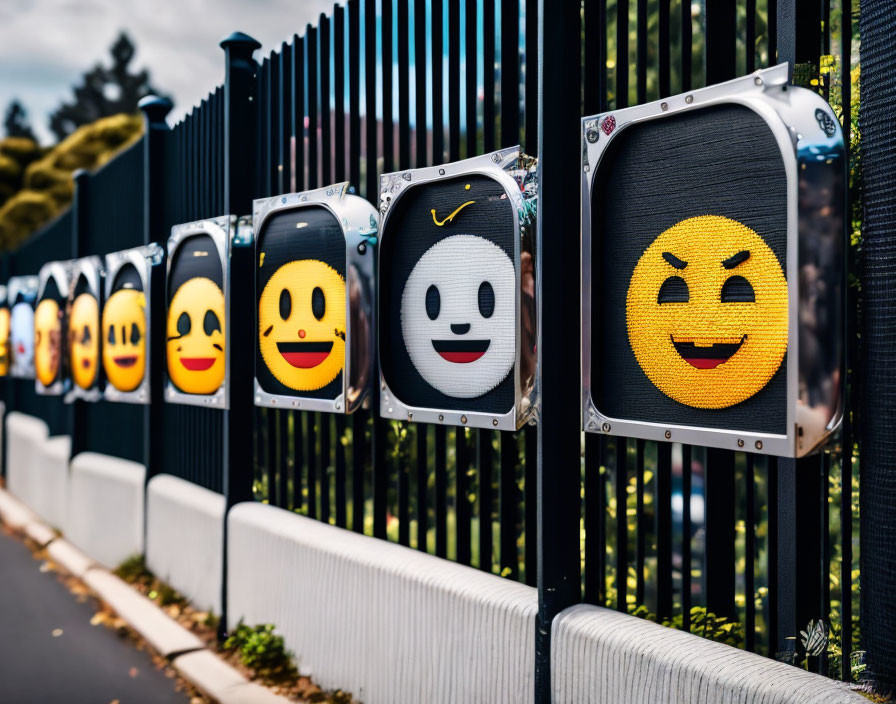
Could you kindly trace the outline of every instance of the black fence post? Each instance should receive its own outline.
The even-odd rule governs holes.
[[[224,413],[223,436],[223,491],[226,502],[223,531],[222,616],[218,634],[223,637],[227,628],[227,513],[234,504],[252,499],[253,461],[252,433],[245,432],[254,423],[253,388],[253,360],[254,346],[244,341],[254,339],[254,276],[252,247],[231,247],[230,280],[229,339],[238,343],[229,345],[229,406]],[[238,215],[250,213],[256,185],[251,175],[256,173],[254,161],[257,129],[255,100],[257,67],[252,55],[262,45],[254,39],[242,33],[237,32],[222,40],[221,45],[225,52],[224,125],[224,213]]]
[[[892,120],[896,103],[896,44],[893,40],[893,29],[896,24],[896,6],[889,0],[861,0],[860,7],[862,86],[860,121],[862,128],[861,157],[864,201],[861,287],[863,300],[861,350],[856,369],[860,370],[863,407],[858,427],[861,444],[860,507],[861,620],[863,644],[867,652],[868,676],[882,694],[896,687],[896,593],[892,588],[896,565],[896,481],[896,409],[891,392],[896,381],[896,351],[893,344],[896,327],[893,311],[896,280],[896,183],[893,178],[893,165],[896,160],[896,123]]]
[[[538,703],[551,701],[551,625],[555,615],[581,599],[579,535],[581,471],[580,466],[580,431],[579,354],[576,346],[567,344],[569,330],[580,328],[578,287],[568,285],[569,272],[579,271],[579,204],[581,151],[580,66],[581,23],[578,3],[555,3],[539,1],[539,99],[538,142],[539,210],[537,239],[540,309],[551,314],[540,315],[541,339],[538,349],[543,403],[538,428],[537,490],[538,500],[538,587],[539,605],[536,626],[535,699]]]
[[[72,205],[71,258],[78,258],[85,250],[85,245],[89,224],[89,213],[87,201],[87,197],[90,186],[90,172],[80,168],[73,175],[75,189]],[[87,426],[88,418],[86,401],[77,398],[71,405],[69,410],[70,446],[70,460],[87,449]]]
[[[167,238],[163,217],[164,145],[169,129],[165,119],[172,107],[170,99],[147,96],[140,101],[139,106],[144,116],[144,157],[143,161],[144,177],[144,207],[143,240],[146,245],[156,242],[164,243]],[[143,449],[146,482],[161,472],[163,463],[164,411],[162,361],[165,357],[164,335],[160,333],[151,336],[149,340],[151,365],[150,374],[149,404],[144,408]],[[165,267],[163,263],[153,268],[152,276],[156,279],[150,287],[151,330],[164,330],[165,320],[164,314],[165,300],[162,273]]]

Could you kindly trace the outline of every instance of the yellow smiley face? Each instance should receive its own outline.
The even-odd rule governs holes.
[[[74,299],[69,318],[69,340],[70,362],[74,383],[79,387],[86,390],[91,388],[95,382],[99,359],[99,313],[97,299],[91,293],[82,293]]]
[[[279,268],[268,281],[259,299],[259,345],[263,361],[276,379],[289,388],[298,391],[313,391],[324,387],[335,379],[344,366],[346,317],[345,304],[345,281],[337,271],[321,261],[307,259],[287,263]]]
[[[43,386],[51,386],[56,379],[59,371],[61,337],[62,333],[59,304],[49,297],[40,302],[36,308],[34,322],[35,346],[35,369],[37,378]]]
[[[4,306],[0,308],[0,377],[8,375],[10,358],[9,354],[10,346],[9,342],[10,330],[10,309]]]
[[[683,220],[659,235],[645,251],[635,267],[628,290],[626,307],[629,342],[640,366],[652,383],[669,397],[687,406],[709,409],[725,408],[746,400],[766,386],[780,366],[788,347],[788,286],[777,256],[757,233],[737,221],[719,216],[700,216]]]
[[[167,361],[169,377],[176,387],[184,393],[197,394],[213,394],[223,384],[225,372],[225,345],[224,296],[220,288],[208,278],[197,277],[188,280],[178,288],[169,304],[167,322]]]
[[[111,295],[103,308],[102,327],[105,337],[102,353],[104,371],[110,384],[119,391],[126,392],[134,391],[144,379],[146,354],[145,345],[145,297],[142,291],[131,289],[121,289]]]

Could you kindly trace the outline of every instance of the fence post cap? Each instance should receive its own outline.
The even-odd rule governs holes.
[[[147,95],[138,102],[138,107],[146,116],[150,124],[164,122],[165,118],[174,106],[170,99],[153,95]]]
[[[252,37],[244,33],[236,31],[220,41],[220,47],[226,50],[241,49],[246,50],[249,55],[253,52],[261,47],[261,43]]]
[[[83,168],[79,168],[72,173],[72,178],[76,183],[84,180],[89,177],[91,172],[87,169]]]

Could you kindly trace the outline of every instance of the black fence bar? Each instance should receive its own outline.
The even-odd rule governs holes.
[[[520,0],[501,0],[501,27],[500,31],[501,43],[501,147],[508,147],[518,144],[520,140],[519,119],[519,84],[520,80],[519,63],[519,32]]]
[[[313,189],[322,185],[319,178],[321,160],[318,153],[319,135],[319,124],[318,67],[318,30],[308,23],[305,34],[306,52],[307,97],[308,145],[307,177],[306,188]]]
[[[447,474],[446,457],[447,453],[446,440],[446,428],[440,425],[434,428],[435,439],[434,443],[435,453],[434,469],[435,473],[435,554],[440,557],[447,557]]]
[[[566,285],[563,272],[579,270],[579,203],[581,144],[580,112],[581,108],[581,24],[579,4],[566,3],[552,4],[539,0],[539,60],[540,129],[538,140],[539,212],[537,238],[541,279],[541,309],[552,312],[542,318],[541,341],[538,352],[542,376],[542,413],[538,427],[538,467],[537,472],[539,565],[538,570],[539,609],[536,622],[535,701],[548,702],[551,697],[550,629],[552,621],[560,611],[580,600],[580,491],[581,483],[578,351],[564,342],[569,330],[579,328],[579,302],[576,287]]]
[[[442,163],[445,159],[444,138],[443,103],[443,63],[441,59],[443,55],[443,0],[429,0],[431,17],[430,45],[432,100],[431,106],[432,124],[432,164]]]
[[[482,432],[478,434],[479,494],[479,568],[485,571],[491,571],[493,560],[493,529],[492,518],[493,496],[493,452],[490,433]]]
[[[518,519],[519,497],[516,474],[518,462],[518,451],[516,435],[510,432],[500,432],[500,468],[499,519],[500,541],[500,575],[516,580],[519,572],[519,562],[516,543],[517,537],[516,531]]]
[[[615,93],[617,110],[628,106],[629,86],[629,0],[617,0],[616,25],[616,69],[615,73],[616,79]],[[682,2],[682,8],[687,3]]]
[[[704,475],[705,523],[705,597],[707,610],[717,615],[732,619],[736,618],[735,599],[735,512],[732,508],[736,505],[735,482],[735,454],[731,451],[708,448],[706,452],[706,463]]]
[[[455,438],[455,525],[456,547],[456,561],[462,564],[469,565],[471,561],[471,515],[468,483],[468,471],[470,463],[465,428],[457,428]]]
[[[524,430],[525,463],[524,472],[524,531],[526,537],[524,551],[525,579],[527,585],[536,587],[539,560],[537,546],[538,527],[537,506],[537,464],[538,454],[537,441],[538,437],[537,428],[528,425]]]
[[[466,148],[465,157],[470,158],[478,153],[478,125],[477,110],[479,97],[478,92],[478,73],[479,49],[477,31],[477,3],[470,1],[465,4],[466,13],[464,18],[466,55],[465,60],[466,73],[465,78],[465,132]]]
[[[672,617],[674,594],[673,579],[673,566],[672,481],[672,443],[657,443],[656,477],[654,498],[656,517],[657,584],[656,613],[660,619]]]
[[[752,652],[756,651],[755,640],[756,633],[755,572],[756,546],[756,512],[755,457],[752,453],[746,453],[745,459],[746,463],[744,475],[745,497],[745,538],[744,543],[745,567],[744,576],[745,608],[745,649]]]
[[[428,425],[418,424],[415,427],[415,453],[416,475],[416,509],[415,513],[417,522],[417,548],[422,551],[427,551],[428,509],[429,504],[428,497],[428,469],[427,446]]]
[[[381,30],[380,35],[382,46],[382,68],[381,72],[382,90],[382,114],[381,118],[382,128],[382,173],[394,171],[394,139],[392,66],[396,63],[393,51],[393,0],[381,0]],[[374,204],[378,201],[373,199]]]
[[[616,513],[615,575],[616,581],[616,609],[625,613],[627,606],[628,555],[629,557],[628,542],[627,499],[628,495],[628,451],[626,438],[616,437],[615,443],[614,486],[615,491]]]
[[[398,0],[397,25],[398,38],[397,43],[398,95],[398,167],[403,170],[411,167],[410,93],[409,69],[410,55],[409,45],[410,41],[409,15],[410,5],[410,0]]]
[[[461,121],[460,98],[461,94],[460,77],[460,2],[453,2],[449,1],[447,9],[448,19],[448,59],[447,82],[448,104],[448,161],[456,161],[460,159]]]
[[[415,118],[416,154],[415,165],[421,167],[427,165],[427,134],[426,95],[427,78],[426,45],[427,30],[426,21],[426,0],[415,0],[414,10],[415,78]]]
[[[685,631],[690,630],[690,616],[692,596],[692,536],[691,509],[692,477],[692,449],[690,445],[681,445],[681,452],[682,461],[681,468],[682,522],[681,555],[681,600],[682,626]]]
[[[599,501],[599,484],[602,480],[600,466],[603,437],[589,432],[585,437],[584,460],[584,524],[585,536],[584,549],[583,598],[586,603],[599,604],[600,585],[604,576],[598,573],[597,551],[606,547],[601,543],[602,535],[599,530],[600,523],[605,520],[605,508]]]
[[[292,72],[293,78],[291,114],[292,143],[291,148],[292,173],[291,186],[293,190],[298,191],[303,190],[305,186],[305,147],[304,143],[305,87],[305,44],[304,39],[294,35],[292,56],[293,60]]]
[[[482,62],[483,66],[483,152],[489,152],[494,150],[496,145],[495,134],[496,125],[495,104],[495,0],[482,0],[483,16],[482,20],[483,32]]]
[[[320,84],[321,163],[322,173],[320,185],[325,187],[333,182],[333,162],[334,152],[332,143],[331,114],[330,66],[331,52],[331,38],[330,21],[326,14],[322,13],[318,24],[319,32],[319,57],[318,61]]]
[[[345,51],[345,8],[341,5],[336,5],[334,9],[333,24],[333,52],[334,56],[333,67],[334,103],[334,136],[333,140],[334,162],[333,180],[340,183],[346,179],[346,126],[345,103],[345,78],[346,74]]]
[[[636,443],[636,458],[635,462],[636,480],[636,590],[636,604],[645,604],[645,583],[646,533],[647,524],[645,513],[645,441],[638,439]]]

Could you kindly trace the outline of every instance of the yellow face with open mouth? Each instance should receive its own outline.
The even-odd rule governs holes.
[[[224,294],[214,282],[204,277],[196,277],[188,280],[178,288],[169,305],[167,324],[167,359],[169,376],[176,387],[184,393],[195,394],[214,394],[225,380],[225,341]]]
[[[57,302],[49,297],[39,302],[36,309],[34,319],[35,333],[35,369],[37,378],[43,386],[50,386],[58,377],[61,347],[62,325],[59,306]]]
[[[259,299],[259,346],[264,363],[278,381],[291,389],[298,391],[314,391],[322,388],[334,380],[344,367],[346,318],[345,281],[336,270],[319,260],[306,259],[287,263],[278,269],[268,281]]]
[[[107,380],[116,389],[123,392],[135,391],[143,380],[146,366],[146,306],[144,292],[125,287],[114,292],[106,301],[103,312],[102,327],[105,340],[102,350],[103,365]]]
[[[722,216],[699,216],[683,220],[659,235],[644,252],[634,269],[629,286],[626,303],[629,342],[640,367],[654,385],[671,398],[690,407],[716,409],[729,407],[748,399],[765,387],[779,368],[786,352],[788,337],[788,285],[778,259],[765,241],[755,232],[739,222]]]
[[[6,376],[9,372],[10,356],[10,312],[8,307],[2,306],[0,309],[0,377]]]

